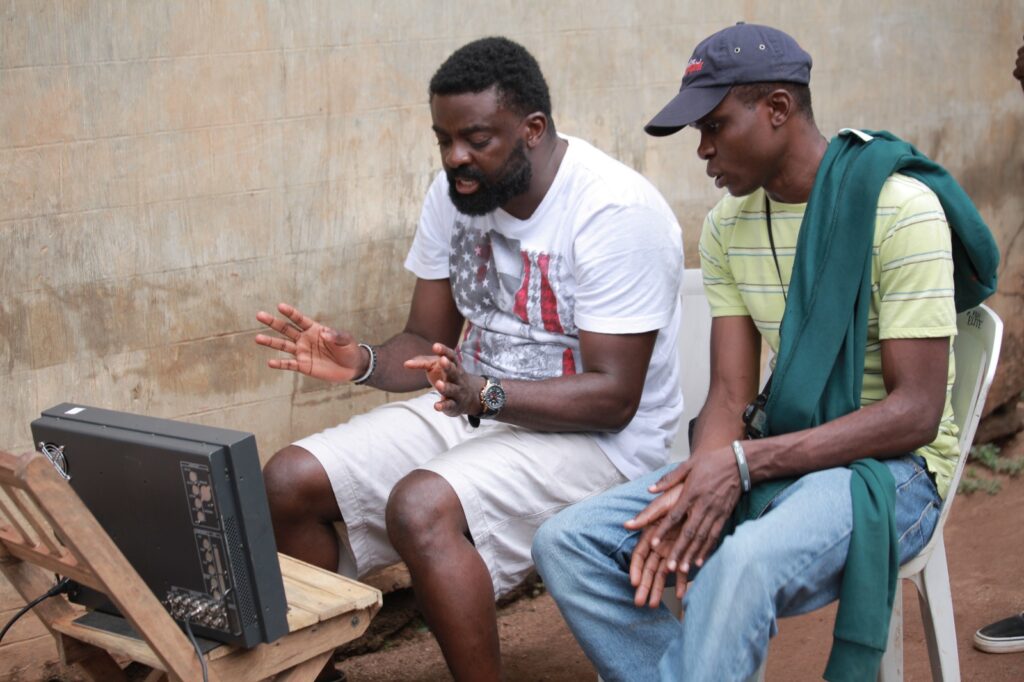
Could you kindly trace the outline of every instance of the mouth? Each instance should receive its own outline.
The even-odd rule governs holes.
[[[460,194],[471,194],[477,191],[480,185],[479,181],[470,179],[460,178],[456,178],[455,183],[455,189]]]
[[[714,179],[714,183],[716,187],[720,189],[724,187],[726,183],[726,177],[722,174],[711,175]]]

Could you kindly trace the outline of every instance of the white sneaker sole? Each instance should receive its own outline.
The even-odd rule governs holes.
[[[997,639],[989,638],[975,634],[973,641],[975,648],[985,652],[998,654],[1005,653],[1009,653],[1024,652],[1024,637],[1010,638],[1001,638]]]

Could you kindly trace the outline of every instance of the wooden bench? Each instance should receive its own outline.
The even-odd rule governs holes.
[[[123,614],[132,632],[115,632],[76,622],[84,612],[61,597],[46,599],[33,610],[56,640],[63,664],[76,664],[92,680],[126,680],[121,663],[134,660],[155,670],[147,682],[165,679],[191,682],[203,679],[203,667],[192,644],[67,483],[44,456],[35,453],[18,456],[0,451],[0,570],[27,603],[53,586],[53,572],[105,593]],[[274,642],[246,649],[221,644],[204,655],[209,679],[226,682],[273,679],[279,682],[308,682],[314,679],[338,646],[362,634],[382,603],[380,590],[279,554],[288,608],[289,633]]]

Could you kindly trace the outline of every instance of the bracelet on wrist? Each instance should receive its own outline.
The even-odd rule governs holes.
[[[736,440],[732,442],[732,447],[739,472],[742,492],[745,493],[749,492],[751,488],[751,480],[747,461],[743,447],[740,441]]]
[[[353,384],[360,385],[365,384],[372,377],[377,365],[377,354],[375,349],[369,345],[364,343],[360,343],[357,345],[361,348],[366,349],[369,354],[369,362],[366,372],[360,377],[353,380]]]

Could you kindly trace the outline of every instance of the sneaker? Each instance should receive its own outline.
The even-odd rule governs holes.
[[[1024,652],[1024,612],[988,625],[978,630],[975,634],[973,640],[974,646],[979,650],[991,653],[1003,653]]]

